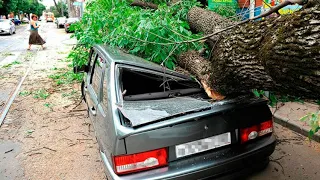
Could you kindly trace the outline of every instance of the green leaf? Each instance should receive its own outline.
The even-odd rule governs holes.
[[[310,140],[313,136],[315,132],[311,130],[310,129],[308,136],[308,137]]]
[[[257,89],[254,89],[253,92],[256,97],[260,97],[260,94]]]
[[[304,116],[299,119],[301,121],[306,121],[309,116],[309,114],[308,114]]]

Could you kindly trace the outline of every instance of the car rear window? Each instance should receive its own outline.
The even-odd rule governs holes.
[[[198,82],[189,79],[185,79],[177,78],[169,76],[164,73],[157,73],[149,72],[141,70],[134,69],[122,68],[120,71],[121,75],[120,76],[121,81],[120,82],[122,94],[124,100],[144,100],[153,99],[168,98],[174,96],[178,96],[182,95],[198,93],[203,92],[203,90]]]

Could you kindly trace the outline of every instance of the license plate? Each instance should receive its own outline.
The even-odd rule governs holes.
[[[176,157],[178,158],[194,154],[206,151],[213,149],[231,144],[231,135],[229,131],[228,133],[226,133],[218,135],[203,139],[178,145],[175,147],[176,151]]]

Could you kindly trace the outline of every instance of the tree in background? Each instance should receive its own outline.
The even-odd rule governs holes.
[[[44,5],[42,4],[37,0],[0,0],[0,9],[1,14],[7,15],[12,12],[17,15],[17,14],[21,13],[20,12],[29,14],[30,13],[41,15],[44,10],[46,9]]]
[[[50,10],[50,12],[54,13],[54,16],[57,17],[65,16],[66,18],[68,15],[68,9],[66,4],[61,2],[60,0],[57,4],[54,0],[55,4],[55,6],[51,6],[49,10]],[[62,13],[63,11],[63,15]]]

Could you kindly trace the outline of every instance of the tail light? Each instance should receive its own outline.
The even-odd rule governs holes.
[[[116,156],[114,158],[114,165],[116,174],[125,174],[140,171],[151,169],[158,167],[165,166],[168,164],[167,157],[168,157],[166,148],[161,148],[163,149],[159,149],[130,155]]]
[[[65,25],[67,26],[71,26],[67,23]]]
[[[273,132],[273,121],[271,120],[260,123],[259,125],[255,125],[248,128],[240,129],[241,143],[244,143],[250,140],[252,140],[256,138],[264,135],[269,134]]]

